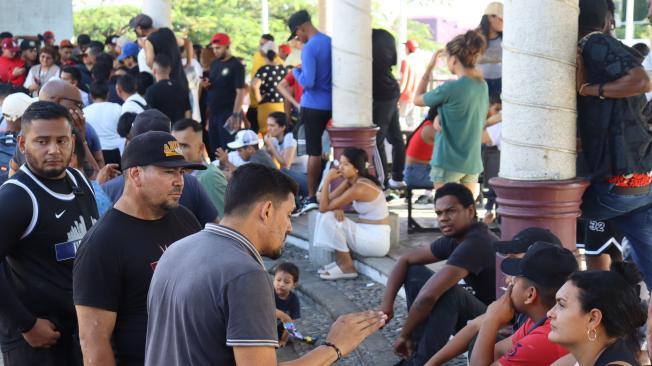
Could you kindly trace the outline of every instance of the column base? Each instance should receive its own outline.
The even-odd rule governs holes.
[[[367,152],[369,165],[369,172],[374,175],[376,175],[376,169],[374,163],[374,150],[376,146],[376,136],[379,129],[376,125],[371,127],[359,127],[347,128],[333,127],[328,129],[334,153],[334,159],[338,159],[344,150],[349,147],[357,147],[363,149]]]
[[[497,195],[497,212],[501,217],[501,224],[502,240],[510,240],[516,234],[527,227],[539,227],[548,229],[558,236],[564,247],[572,251],[576,251],[576,221],[581,213],[580,207],[582,195],[589,184],[587,180],[577,179],[558,181],[518,181],[498,177],[490,179],[490,183]],[[500,270],[500,263],[504,257],[497,255],[496,265],[497,294],[502,294],[500,287],[504,285],[504,276]]]

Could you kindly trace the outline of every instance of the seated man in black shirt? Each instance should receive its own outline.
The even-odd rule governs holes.
[[[495,256],[492,243],[498,239],[490,232],[485,224],[478,223],[473,195],[465,186],[455,183],[449,183],[437,190],[435,197],[435,209],[443,236],[429,246],[416,249],[400,258],[389,277],[386,291],[380,309],[391,318],[393,314],[393,306],[395,298],[401,286],[405,287],[408,309],[408,316],[394,347],[395,351],[405,359],[404,365],[422,365],[447,342],[451,335],[466,325],[467,321],[485,312],[486,306],[495,299]],[[442,261],[447,260],[440,270],[434,273],[424,265]],[[472,289],[474,293],[457,284],[463,279]]]
[[[147,324],[147,295],[151,279],[160,256],[174,242],[201,230],[200,224],[190,211],[178,204],[184,183],[183,169],[206,169],[205,165],[186,162],[176,139],[167,132],[151,131],[137,136],[126,147],[122,162],[125,179],[124,193],[112,209],[107,212],[89,232],[81,243],[73,271],[73,297],[78,317],[80,338],[85,364],[112,364],[116,358],[121,365],[143,365]],[[115,359],[111,343],[112,338],[116,349]]]
[[[153,70],[156,83],[148,88],[145,97],[148,106],[159,110],[169,117],[173,123],[184,118],[191,118],[191,108],[189,98],[188,90],[176,82],[170,79],[171,65],[170,58],[162,54],[155,57]]]

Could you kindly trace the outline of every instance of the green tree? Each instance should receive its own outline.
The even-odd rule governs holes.
[[[92,39],[104,41],[107,36],[113,34],[123,34],[129,31],[127,26],[129,19],[140,12],[139,8],[131,5],[125,5],[123,6],[101,6],[83,9],[74,13],[74,33],[77,35],[84,33],[89,35]]]

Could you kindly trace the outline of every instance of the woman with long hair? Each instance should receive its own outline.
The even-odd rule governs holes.
[[[378,180],[369,173],[367,153],[363,150],[358,148],[346,148],[341,156],[338,167],[329,171],[324,180],[322,190],[318,191],[319,207],[320,212],[317,217],[314,236],[314,245],[335,251],[336,261],[319,270],[320,278],[328,280],[355,278],[357,274],[350,251],[353,251],[363,256],[371,256],[382,257],[388,253],[390,245],[390,231],[388,206]],[[353,221],[344,215],[343,209],[350,205],[359,213],[357,221]],[[341,178],[344,180],[333,191],[327,192],[332,182]]]
[[[268,131],[264,138],[264,148],[277,163],[283,172],[289,176],[299,184],[299,196],[303,197],[307,196],[307,165],[308,155],[297,156],[297,141],[294,137],[292,130],[285,113],[281,112],[271,112],[267,119],[267,125]]]
[[[251,88],[253,89],[255,97],[258,103],[258,112],[257,117],[259,132],[264,135],[267,133],[267,118],[270,113],[275,112],[284,112],[284,100],[277,88],[278,84],[282,81],[286,74],[286,68],[281,64],[277,63],[278,58],[276,52],[272,49],[268,49],[265,54],[265,58],[266,64],[257,71],[251,82]]]
[[[414,103],[418,106],[426,106],[437,109],[439,120],[432,126],[440,132],[436,135],[431,164],[430,176],[436,190],[446,183],[461,183],[468,187],[476,196],[479,192],[478,178],[483,169],[481,157],[481,137],[489,104],[488,89],[481,72],[476,68],[476,64],[486,45],[484,37],[476,31],[469,31],[456,37],[446,45],[445,50],[439,50],[433,56],[418,86]],[[425,92],[432,71],[443,51],[447,57],[448,70],[459,78],[445,83],[431,91]]]
[[[486,8],[478,29],[484,36],[487,42],[487,48],[478,62],[478,68],[483,74],[488,85],[490,97],[499,98],[501,93],[502,85],[502,44],[503,22],[503,4],[498,2],[492,2]]]
[[[640,347],[637,337],[638,330],[646,321],[647,313],[639,297],[639,284],[643,277],[632,262],[613,262],[610,271],[585,271],[572,274],[556,295],[556,305],[548,312],[551,328],[548,339],[568,349],[579,366],[639,365],[638,358]],[[555,365],[568,364],[568,356],[555,363]]]

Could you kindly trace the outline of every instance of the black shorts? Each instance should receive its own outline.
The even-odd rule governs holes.
[[[582,231],[584,233],[583,238],[583,242],[578,241],[577,247],[585,249],[585,255],[590,256],[598,256],[604,253],[613,246],[622,252],[623,233],[622,235],[613,222],[609,221],[581,220],[583,227],[578,226],[578,232]]]
[[[321,110],[302,107],[300,110],[300,121],[304,126],[305,130],[306,148],[306,153],[310,156],[321,156],[322,152],[322,136],[327,124],[332,117],[332,111],[328,110]]]

